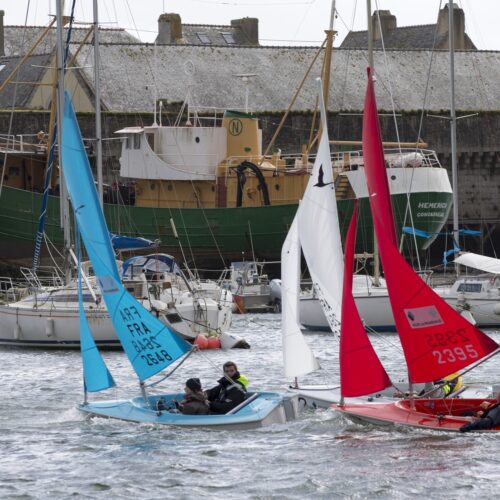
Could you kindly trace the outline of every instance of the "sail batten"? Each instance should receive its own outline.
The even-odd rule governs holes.
[[[124,289],[120,279],[106,223],[100,205],[94,182],[69,94],[66,91],[62,141],[62,148],[64,176],[80,232],[92,265],[116,333],[128,358],[140,380],[144,380],[158,373],[184,354],[190,349],[190,345],[172,332]]]
[[[344,277],[342,303],[342,318],[340,338],[340,369],[341,391],[342,397],[356,397],[378,392],[392,385],[391,381],[371,344],[359,314],[352,292],[355,242],[356,236],[356,224],[358,212],[358,206],[356,202],[350,225],[348,230],[345,247]]]
[[[435,381],[475,363],[497,349],[498,345],[490,338],[470,323],[443,300],[417,275],[400,254],[397,247],[387,174],[385,165],[375,97],[371,72],[369,68],[363,120],[363,153],[370,205],[378,244],[396,327],[400,338],[408,368],[410,382],[414,383]]]

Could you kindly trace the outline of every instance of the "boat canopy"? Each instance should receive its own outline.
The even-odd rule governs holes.
[[[167,254],[150,254],[152,255],[140,256],[136,256],[126,260],[123,264],[122,269],[122,276],[125,277],[134,274],[133,269],[139,268],[142,270],[158,273],[175,273],[181,275],[182,273],[174,258]]]
[[[473,253],[464,253],[454,260],[454,262],[459,264],[492,274],[500,274],[500,259],[494,258]]]

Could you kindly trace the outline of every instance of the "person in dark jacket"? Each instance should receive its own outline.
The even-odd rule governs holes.
[[[207,415],[209,412],[209,404],[206,395],[202,390],[202,386],[200,380],[197,378],[189,378],[186,382],[184,399],[176,404],[177,409],[183,414],[190,415]]]
[[[228,361],[223,366],[224,376],[218,380],[218,385],[207,391],[206,392],[209,403],[210,412],[217,414],[224,414],[231,410],[243,402],[246,397],[248,382],[247,378],[239,373],[237,366],[234,362]]]
[[[477,418],[471,422],[464,425],[460,428],[460,432],[466,432],[474,430],[478,430],[491,429],[500,425],[500,391],[496,396],[496,400],[494,403],[484,402],[480,405],[482,409],[477,414]]]

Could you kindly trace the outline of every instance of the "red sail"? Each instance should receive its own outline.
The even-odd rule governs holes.
[[[392,385],[390,380],[370,342],[360,317],[352,294],[353,270],[356,227],[356,222],[358,211],[357,201],[356,203],[346,240],[341,319],[340,348],[340,365],[341,393],[343,397],[356,397],[380,391]]]
[[[499,347],[495,342],[465,319],[428,287],[406,262],[397,249],[393,217],[374,92],[372,79],[369,68],[363,123],[363,155],[371,209],[381,259],[396,325],[407,363],[410,381],[414,383],[434,381],[457,371],[481,359]]]

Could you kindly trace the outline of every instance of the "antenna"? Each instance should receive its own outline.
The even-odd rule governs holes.
[[[241,78],[245,85],[245,112],[248,113],[249,88],[248,83],[249,79],[253,77],[258,76],[257,74],[243,73],[241,74],[236,74],[232,75]]]

